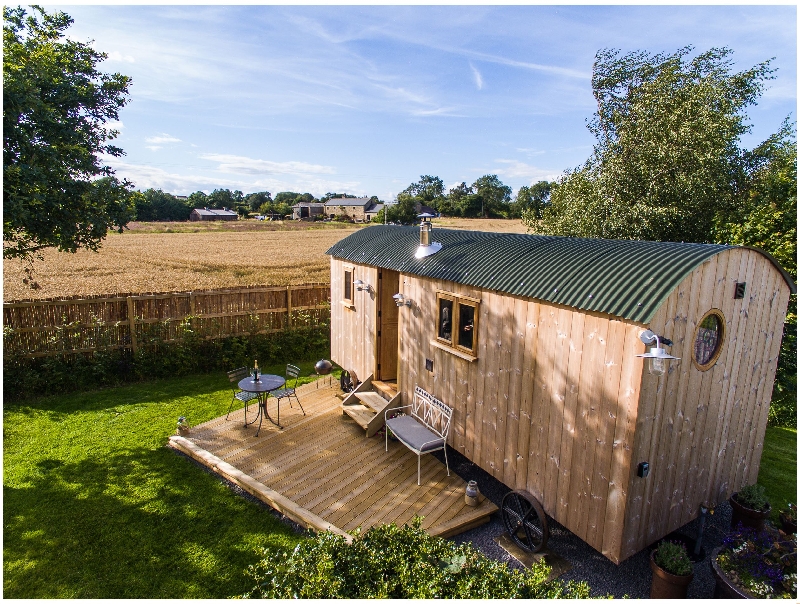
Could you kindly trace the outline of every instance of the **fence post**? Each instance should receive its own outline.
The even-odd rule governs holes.
[[[291,286],[287,286],[287,328],[292,328],[292,290]]]
[[[128,318],[131,346],[132,352],[135,354],[138,348],[136,338],[135,329],[135,325],[134,302],[131,296],[127,296]]]

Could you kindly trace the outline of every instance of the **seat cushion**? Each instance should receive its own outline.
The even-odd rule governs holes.
[[[410,448],[415,451],[420,453],[443,448],[445,440],[412,417],[407,415],[404,415],[387,420],[386,424],[399,439]]]

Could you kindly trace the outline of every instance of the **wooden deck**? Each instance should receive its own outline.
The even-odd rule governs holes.
[[[431,535],[450,536],[487,522],[497,507],[486,498],[476,507],[467,506],[464,500],[465,482],[453,473],[448,478],[445,466],[431,455],[423,455],[421,465],[421,486],[417,486],[417,457],[400,443],[390,441],[386,453],[382,434],[366,439],[364,430],[341,412],[338,383],[325,378],[297,389],[306,413],[305,417],[295,403],[293,409],[285,402],[280,403],[282,431],[265,419],[259,436],[255,437],[257,424],[244,427],[243,409],[230,414],[229,421],[223,416],[192,428],[187,437],[173,436],[169,445],[195,458],[304,526],[318,530],[330,530],[341,534],[359,527],[365,530],[372,526],[394,522],[399,526],[418,515],[424,518],[422,525]],[[275,403],[271,400],[268,408],[275,417]]]

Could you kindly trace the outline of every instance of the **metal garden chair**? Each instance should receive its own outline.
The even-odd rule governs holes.
[[[277,420],[279,424],[280,404],[280,400],[285,398],[289,400],[290,406],[292,406],[291,397],[294,397],[303,412],[304,417],[306,414],[296,394],[296,386],[300,371],[300,368],[291,364],[287,364],[286,369],[286,387],[281,389],[269,392],[269,396],[277,399]],[[289,385],[292,378],[294,379],[291,385]]]
[[[239,389],[238,384],[241,380],[250,374],[249,369],[245,367],[243,367],[227,372],[229,380],[232,386],[233,396],[226,418],[227,420],[234,404],[238,400],[245,403],[245,422],[247,411],[248,403],[258,397],[258,394],[254,392],[246,392]]]

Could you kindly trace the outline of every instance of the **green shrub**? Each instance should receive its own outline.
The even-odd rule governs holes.
[[[363,534],[357,534],[349,546],[342,536],[327,532],[318,534],[302,542],[290,553],[264,548],[262,560],[248,569],[248,573],[255,581],[255,587],[242,597],[281,598],[584,598],[589,596],[588,584],[547,579],[550,570],[543,561],[524,572],[509,569],[506,564],[489,559],[468,544],[459,545],[441,538],[429,536],[421,527],[421,518],[416,517],[410,525],[399,528],[393,524],[375,527]]]
[[[692,574],[693,568],[687,552],[684,545],[679,543],[667,541],[662,541],[659,545],[654,556],[654,561],[660,568],[673,575],[684,576]]]
[[[797,377],[798,373],[797,362],[797,295],[792,295],[790,301],[789,310],[784,327],[779,358],[769,411],[768,422],[769,426],[797,427]]]
[[[212,339],[206,339],[193,332],[190,319],[178,326],[180,341],[167,343],[169,324],[153,323],[143,334],[139,348],[135,354],[125,349],[100,350],[83,354],[67,354],[32,358],[3,356],[3,392],[5,400],[19,400],[35,396],[78,391],[84,391],[136,381],[228,370],[243,366],[249,367],[256,358],[262,366],[292,362],[302,359],[330,357],[330,333],[327,321],[314,325],[305,325],[273,333]]]
[[[765,511],[770,505],[766,495],[764,486],[757,484],[753,484],[743,487],[736,495],[736,501],[743,506],[749,509],[757,511]]]

